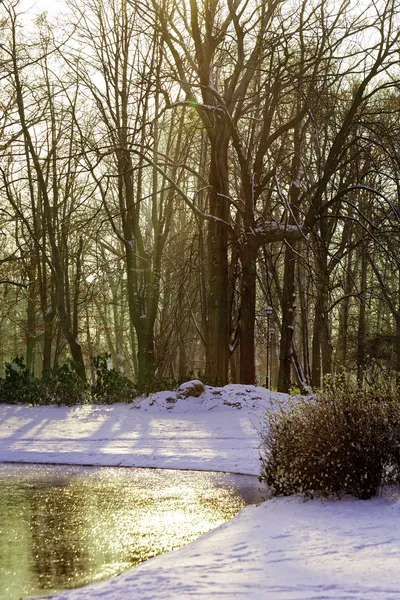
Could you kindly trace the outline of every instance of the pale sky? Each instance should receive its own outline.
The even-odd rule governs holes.
[[[65,0],[21,0],[20,7],[20,12],[22,8],[25,12],[28,17],[34,18],[38,14],[46,10],[50,15],[55,15],[66,6]]]

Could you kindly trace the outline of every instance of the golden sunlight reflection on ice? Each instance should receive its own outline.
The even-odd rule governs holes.
[[[16,600],[21,597],[81,586],[116,574],[155,555],[171,550],[191,541],[235,515],[244,504],[261,500],[256,477],[218,473],[165,470],[0,464],[0,600]]]

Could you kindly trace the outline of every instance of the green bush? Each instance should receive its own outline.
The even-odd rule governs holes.
[[[35,405],[46,405],[51,404],[71,406],[85,401],[88,391],[88,386],[80,379],[75,370],[72,361],[61,366],[57,366],[45,372],[41,379],[33,378],[25,366],[23,357],[15,357],[9,362],[5,364],[5,377],[0,380],[0,403],[16,404],[23,403]]]
[[[18,356],[11,359],[11,361],[5,363],[5,377],[0,380],[0,402],[9,404],[28,403],[37,404],[41,396],[41,391],[39,382],[31,378],[30,371],[26,368],[23,357]]]
[[[70,406],[81,404],[87,400],[90,391],[88,385],[80,378],[75,369],[75,365],[73,361],[69,361],[60,366],[56,366],[43,373],[43,378],[39,380],[42,392],[40,404],[50,404]]]
[[[59,405],[71,406],[87,402],[93,402],[111,404],[118,402],[131,402],[136,393],[133,383],[126,377],[114,369],[108,369],[108,363],[109,355],[102,355],[93,359],[96,370],[96,379],[92,386],[84,382],[77,374],[74,362],[69,361],[60,366],[56,366],[43,372],[42,378],[33,378],[25,366],[23,357],[15,357],[10,362],[5,364],[5,377],[0,380],[0,403],[16,404],[21,403],[36,405]]]
[[[91,387],[91,402],[110,404],[121,402],[131,402],[136,393],[133,382],[113,368],[109,368],[110,354],[104,354],[92,358],[93,363],[96,371],[96,379],[94,383]]]
[[[382,384],[363,388],[345,382],[344,378],[340,378],[336,383],[319,392],[314,399],[296,398],[289,408],[267,414],[266,430],[263,435],[261,479],[265,481],[276,495],[301,493],[308,497],[316,495],[328,497],[334,495],[338,497],[348,493],[362,499],[367,499],[377,494],[384,484],[400,484],[400,392]]]

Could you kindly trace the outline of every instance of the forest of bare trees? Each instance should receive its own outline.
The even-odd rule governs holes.
[[[92,356],[110,353],[114,366],[132,378],[165,377],[178,381],[196,377],[213,384],[268,382],[279,390],[318,388],[325,376],[345,369],[361,382],[400,375],[400,1],[384,0],[369,3],[323,0],[72,0],[56,15],[39,14],[33,19],[19,0],[3,0],[0,9],[0,363],[23,354],[29,371],[36,375],[71,358],[82,380],[93,380]]]

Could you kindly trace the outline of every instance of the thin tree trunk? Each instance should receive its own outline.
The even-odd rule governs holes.
[[[322,369],[321,360],[321,334],[323,326],[322,316],[317,302],[315,306],[315,311],[313,327],[312,350],[312,389],[320,388],[321,384]]]
[[[36,320],[35,293],[34,295],[35,286],[31,285],[28,292],[27,305],[27,324],[26,328],[27,332],[26,359],[26,367],[33,377],[34,376],[35,364],[36,333]]]
[[[309,340],[309,317],[307,309],[307,305],[305,289],[306,284],[305,281],[304,270],[299,262],[297,267],[298,273],[297,272],[298,283],[298,292],[300,303],[302,332],[301,341],[303,364],[303,370],[305,381],[309,384],[310,376]]]
[[[326,288],[324,285],[324,292],[322,308],[323,322],[323,332],[321,342],[321,353],[322,371],[324,377],[332,373],[333,355],[333,347],[331,339],[331,322],[330,315],[328,311],[328,300],[329,300],[327,288],[329,282],[325,280]]]
[[[287,246],[285,250],[284,277],[282,307],[282,325],[280,349],[280,362],[278,380],[278,391],[288,393],[292,384],[291,379],[291,371],[293,347],[292,345],[294,332],[295,314],[296,305],[295,302],[296,298],[295,291],[295,270],[296,258],[292,247]]]
[[[365,359],[366,355],[365,351],[366,335],[366,304],[365,299],[367,276],[367,256],[365,251],[362,251],[361,258],[361,280],[360,285],[361,289],[359,314],[358,323],[357,348],[357,379],[359,384],[362,385],[364,379]]]
[[[344,368],[347,362],[348,346],[349,311],[350,309],[350,296],[352,289],[353,276],[352,271],[352,252],[349,252],[346,263],[345,270],[346,268],[344,291],[344,297],[341,303],[339,311],[339,324],[336,357],[336,363]]]
[[[240,382],[244,384],[255,384],[256,380],[255,354],[254,350],[255,344],[255,323],[256,301],[256,260],[257,254],[252,248],[250,243],[247,244],[241,255],[242,270],[241,285],[241,295],[240,314],[239,331],[241,352],[240,353]]]

